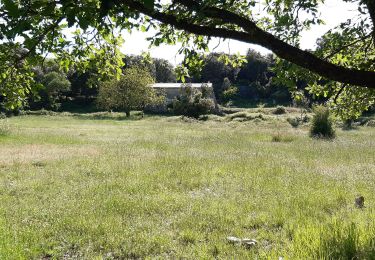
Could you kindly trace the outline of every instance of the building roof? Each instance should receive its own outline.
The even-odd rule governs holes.
[[[171,88],[182,88],[180,87],[184,84],[180,83],[156,83],[151,85],[154,88],[162,88],[166,89]],[[201,88],[203,84],[205,84],[207,87],[212,88],[212,83],[188,83],[192,88]]]

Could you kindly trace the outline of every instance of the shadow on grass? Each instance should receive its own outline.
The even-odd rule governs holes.
[[[140,114],[142,113],[136,114],[132,113],[130,116],[126,116],[125,113],[119,113],[101,112],[98,112],[94,113],[75,113],[71,115],[75,118],[77,118],[83,120],[110,120],[123,121],[127,120],[129,121],[142,119],[144,117]]]
[[[43,110],[31,110],[23,111],[19,114],[22,115],[45,116],[54,116],[67,117],[71,117],[83,120],[103,120],[126,121],[132,121],[141,120],[149,117],[156,116],[169,117],[174,115],[165,113],[145,113],[141,111],[132,111],[129,117],[123,112],[69,112],[63,111],[65,112],[58,112],[47,110],[41,109]]]

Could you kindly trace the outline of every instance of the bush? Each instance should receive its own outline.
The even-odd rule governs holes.
[[[333,123],[330,117],[330,113],[328,108],[324,106],[320,105],[314,108],[314,114],[310,131],[310,136],[320,138],[326,138],[331,139],[335,137],[335,132],[333,128]]]
[[[297,128],[300,124],[301,122],[299,118],[295,117],[291,118],[287,118],[287,121],[292,127]]]
[[[222,96],[222,100],[225,102],[227,102],[236,97],[238,93],[238,88],[234,86],[232,86],[227,89],[223,91]]]
[[[274,109],[273,114],[279,115],[284,114],[287,112],[285,108],[286,107],[281,106],[277,106],[275,110]]]
[[[182,115],[190,117],[199,118],[199,116],[207,114],[213,112],[215,108],[215,104],[211,98],[209,98],[210,92],[209,94],[205,88],[204,91],[200,91],[191,87],[189,84],[182,86],[180,95],[175,98],[172,103],[172,112],[177,115]]]

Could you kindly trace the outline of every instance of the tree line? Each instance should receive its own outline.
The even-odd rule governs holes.
[[[272,71],[274,60],[272,55],[263,55],[253,50],[249,49],[246,56],[246,61],[240,66],[234,66],[224,60],[222,53],[211,53],[203,58],[203,64],[200,71],[189,75],[185,80],[192,83],[212,83],[215,95],[220,104],[226,105],[230,102],[242,102],[254,104],[260,102],[274,104],[289,104],[292,100],[291,95],[286,87],[273,81],[275,75]],[[77,70],[73,67],[66,71],[61,70],[61,66],[54,59],[46,59],[40,64],[33,67],[35,80],[40,86],[28,94],[27,102],[22,109],[46,109],[50,110],[95,109],[95,104],[100,86],[100,81],[97,76],[99,72],[94,68],[84,72]],[[146,71],[155,83],[172,83],[181,82],[176,75],[176,69],[168,60],[140,55],[126,55],[123,59],[123,69],[135,67]]]

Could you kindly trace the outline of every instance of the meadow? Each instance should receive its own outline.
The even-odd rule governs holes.
[[[146,258],[229,259],[375,259],[375,128],[362,126],[346,131],[337,128],[337,138],[331,141],[309,138],[307,125],[296,128],[290,127],[285,115],[248,116],[251,120],[229,120],[213,116],[204,121],[173,117],[147,116],[143,118],[134,114],[129,120],[117,114],[106,116],[57,114],[53,115],[26,115],[6,119],[10,130],[0,134],[0,259],[141,259]],[[228,243],[227,236],[256,239],[256,245],[249,248]],[[354,199],[360,195],[365,197],[365,208],[359,209],[354,206]]]

